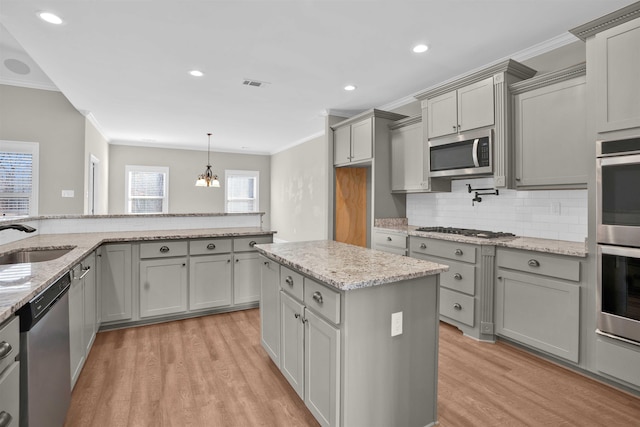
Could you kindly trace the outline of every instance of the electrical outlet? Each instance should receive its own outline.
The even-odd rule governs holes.
[[[402,334],[403,330],[403,312],[395,312],[397,313],[392,313],[391,320],[391,336],[397,336]]]

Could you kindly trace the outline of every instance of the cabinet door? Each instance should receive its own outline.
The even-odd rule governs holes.
[[[83,277],[84,295],[84,336],[83,340],[85,348],[85,357],[88,355],[95,338],[98,326],[97,321],[96,281],[95,256],[96,255],[92,254],[80,263],[83,269],[82,275]]]
[[[457,108],[458,130],[462,132],[473,129],[489,126],[494,124],[494,90],[493,77],[488,78],[457,90]]]
[[[635,19],[595,35],[596,74],[597,118],[597,132],[603,132],[640,127],[640,48],[640,19]]]
[[[231,264],[232,255],[230,254],[191,256],[189,263],[190,274],[189,283],[189,310],[197,310],[231,305],[231,289],[232,285]]]
[[[453,91],[427,100],[427,112],[428,138],[435,138],[441,136],[457,133],[457,127],[458,123],[457,114],[457,91]]]
[[[8,415],[12,421],[7,425],[11,427],[17,427],[21,425],[20,420],[20,362],[15,362],[10,365],[4,371],[0,372],[0,415],[4,415],[5,419]]]
[[[394,130],[391,135],[391,155],[392,163],[391,167],[392,191],[411,191],[422,190],[423,174],[423,128],[422,123],[415,123],[415,124]]]
[[[258,252],[248,252],[246,253],[234,254],[235,261],[234,264],[234,294],[233,303],[236,304],[258,302],[260,299],[260,261]]]
[[[515,95],[516,161],[516,187],[539,186],[569,185],[573,187],[586,187],[587,179],[587,172],[592,161],[589,155],[586,119],[586,78],[584,76]]]
[[[368,118],[368,119],[355,123],[351,125],[351,161],[354,162],[369,159],[373,157],[373,118]]]
[[[280,276],[280,268],[279,264],[264,257],[260,256],[259,258],[261,262],[260,269],[260,281],[261,285],[260,300],[261,336],[261,343],[263,347],[277,366],[280,366],[280,304],[279,306],[280,296],[279,284]]]
[[[305,404],[322,426],[339,426],[340,400],[340,331],[316,315],[312,311],[305,309],[304,316],[306,320],[305,335]]]
[[[579,352],[579,294],[580,286],[529,274],[524,274],[498,269],[496,285],[496,333],[510,338],[538,349],[574,362],[578,362]]]
[[[69,296],[69,329],[70,351],[70,361],[71,387],[73,388],[84,364],[86,349],[84,342],[84,302],[83,281],[79,279],[80,273],[80,268],[74,268],[76,276],[72,281],[68,292]]]
[[[304,400],[304,325],[303,321],[304,305],[295,300],[282,290],[281,293],[280,313],[281,323],[281,363],[280,367],[281,371],[299,396]]]
[[[349,163],[351,160],[351,126],[345,126],[340,128],[339,128],[334,131],[334,164],[340,164]]]
[[[181,257],[177,258],[170,258],[140,261],[140,318],[184,312],[187,308],[187,279],[186,258]]]
[[[102,309],[102,321],[106,322],[131,319],[132,315],[132,279],[131,248],[131,244],[120,244],[116,245],[109,245],[102,248],[101,267],[101,277],[100,281]]]

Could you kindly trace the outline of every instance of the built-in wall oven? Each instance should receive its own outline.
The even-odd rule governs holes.
[[[597,299],[598,311],[598,332],[640,344],[640,137],[626,139],[597,141],[596,196],[596,211],[598,254],[597,270],[598,278]]]

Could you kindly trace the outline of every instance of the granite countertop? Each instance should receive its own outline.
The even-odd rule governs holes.
[[[57,259],[43,262],[6,265],[0,265],[0,323],[11,316],[18,309],[74,266],[102,244],[108,243],[146,241],[177,239],[213,238],[224,237],[237,237],[255,235],[273,235],[273,231],[264,230],[258,227],[249,227],[245,228],[225,228],[203,229],[167,230],[64,234],[50,234],[38,235],[0,246],[0,254],[13,252],[26,248],[40,248],[44,249],[66,247],[74,247],[71,251]]]
[[[415,278],[438,274],[446,271],[450,268],[445,265],[430,262],[332,241],[308,241],[291,243],[263,244],[255,245],[259,252],[281,264],[305,274],[323,283],[344,291],[373,286],[387,284]]]
[[[418,226],[408,226],[404,225],[392,226],[375,227],[376,229],[385,230],[396,232],[403,232],[410,236],[415,236],[473,244],[482,245],[492,245],[501,247],[526,250],[563,255],[586,258],[588,251],[585,242],[579,242],[529,237],[519,237],[521,236],[494,238],[490,239],[442,233],[417,231]]]

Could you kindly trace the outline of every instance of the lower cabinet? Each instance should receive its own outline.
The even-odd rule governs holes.
[[[575,258],[508,249],[498,248],[497,253],[496,303],[495,312],[496,333],[552,355],[577,363],[579,359],[580,313],[580,262]]]
[[[232,271],[231,267],[232,255],[230,254],[191,256],[189,262],[189,310],[197,310],[227,306],[231,304]]]
[[[19,317],[13,316],[4,322],[0,323],[0,339],[2,354],[0,358],[0,426],[6,426],[17,427],[21,425],[20,421],[20,364],[19,360],[20,346]]]
[[[71,386],[73,389],[95,339],[98,327],[97,314],[96,281],[96,268],[95,255],[93,253],[72,269],[72,279],[69,291],[69,313]]]
[[[266,257],[260,256],[260,287],[261,285],[260,300],[261,336],[261,342],[262,346],[267,352],[276,365],[280,366],[280,288],[279,284],[280,276],[280,266],[276,263],[267,259]]]
[[[248,252],[244,253],[234,253],[234,291],[233,304],[252,303],[260,300],[260,260],[257,252]]]
[[[304,400],[304,324],[302,320],[304,315],[304,305],[292,298],[283,291],[281,291],[280,307],[281,327],[280,333],[281,349],[280,368],[282,373],[300,397]]]
[[[132,318],[132,244],[110,244],[102,246],[100,250],[101,270],[100,281],[101,303],[101,318],[102,322],[109,322],[129,320]]]
[[[176,258],[169,258],[140,261],[140,318],[147,317],[181,313],[187,310],[187,257],[178,257]]]

